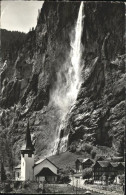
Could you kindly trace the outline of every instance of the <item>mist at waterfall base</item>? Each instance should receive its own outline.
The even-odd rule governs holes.
[[[61,125],[57,126],[53,150],[52,153],[53,155],[57,153],[59,151],[64,153],[67,149],[68,135],[64,136],[65,135],[61,135],[65,126],[65,122],[67,119],[67,115],[74,104],[76,100],[81,84],[81,56],[83,51],[83,47],[81,43],[81,39],[83,28],[83,2],[81,2],[78,15],[77,21],[75,27],[70,34],[70,43],[71,49],[68,57],[66,61],[61,67],[61,68],[57,73],[57,80],[53,89],[50,94],[50,102],[54,105],[56,106],[59,111],[60,124]]]

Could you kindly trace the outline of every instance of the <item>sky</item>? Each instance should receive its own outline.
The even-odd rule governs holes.
[[[27,33],[31,28],[36,26],[37,23],[38,9],[41,9],[42,6],[44,1],[21,1],[15,0],[17,1],[1,1],[1,28],[13,31],[18,31]]]

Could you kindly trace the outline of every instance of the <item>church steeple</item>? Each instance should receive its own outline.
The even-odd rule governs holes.
[[[26,131],[25,145],[21,148],[21,180],[24,181],[29,180],[33,180],[33,174],[34,158],[34,150],[35,150],[31,140],[30,130],[29,126],[29,122],[28,120]]]
[[[34,150],[34,146],[32,144],[30,132],[29,123],[29,119],[28,121],[26,131],[26,150]]]

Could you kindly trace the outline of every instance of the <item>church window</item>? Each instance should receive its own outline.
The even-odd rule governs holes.
[[[19,172],[17,172],[17,176],[19,179]]]
[[[32,154],[28,154],[28,157],[32,157]]]

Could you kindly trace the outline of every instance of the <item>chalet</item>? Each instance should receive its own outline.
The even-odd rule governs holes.
[[[35,163],[34,168],[34,177],[35,177],[34,179],[38,181],[42,181],[45,180],[49,183],[55,183],[57,181],[58,171],[58,167],[54,164],[48,159],[46,158],[47,159],[40,160]]]
[[[94,163],[93,160],[92,160],[88,158],[87,159],[83,159],[82,166],[83,169],[91,167]]]
[[[107,176],[109,172],[108,166],[109,168],[109,162],[107,161],[98,161],[94,164],[93,168],[94,174],[94,181],[96,181],[96,182],[100,180],[102,180],[102,178],[101,178],[103,175],[104,174]]]
[[[28,122],[26,133],[26,143],[21,149],[21,164],[15,167],[15,180],[26,181],[28,180],[33,181],[33,180],[42,181],[46,180],[47,182],[52,183],[56,182],[57,180],[58,167],[52,163],[49,159],[45,158],[46,159],[42,159],[36,162],[34,162],[34,146],[32,145],[30,131],[29,127],[29,123]]]
[[[79,158],[75,161],[76,173],[82,172],[82,168],[83,170],[82,166],[83,158]]]
[[[102,161],[98,161],[93,165],[94,177],[94,182],[96,182],[104,180],[103,177],[104,176],[106,180],[106,183],[109,177],[110,177],[114,179],[117,175],[125,174],[124,173],[124,165],[125,167],[124,163],[120,162],[116,162]]]
[[[82,158],[78,158],[75,162],[76,169],[76,173],[82,172],[83,169],[91,167],[93,164],[94,163],[93,160],[92,160],[88,158],[84,159]]]

